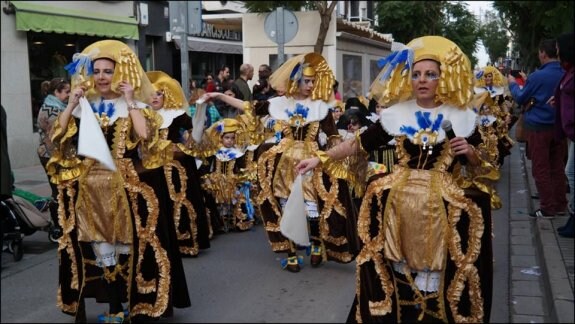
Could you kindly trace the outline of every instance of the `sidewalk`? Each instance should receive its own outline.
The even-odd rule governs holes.
[[[565,215],[551,220],[543,219],[532,220],[537,223],[535,225],[534,238],[537,244],[539,260],[542,267],[542,271],[545,290],[545,296],[549,296],[547,299],[547,304],[551,318],[560,323],[571,323],[575,322],[574,309],[574,280],[575,276],[574,261],[574,239],[561,237],[557,233],[557,228],[565,224],[569,215]],[[521,159],[524,166],[525,173],[525,177],[527,184],[527,197],[530,197],[537,192],[531,170],[531,161],[525,157],[525,144],[518,144],[521,152]],[[528,204],[528,210],[530,212],[539,208],[539,200],[530,198]]]

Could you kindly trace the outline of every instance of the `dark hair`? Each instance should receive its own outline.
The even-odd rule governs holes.
[[[559,49],[559,57],[561,62],[567,62],[571,64],[575,64],[575,60],[574,41],[573,42],[574,33],[564,33],[557,37],[557,46]]]
[[[259,93],[263,91],[268,85],[268,83],[267,79],[261,79],[257,81],[259,82],[255,84],[254,83],[253,89],[253,93]]]
[[[43,96],[50,94],[54,95],[53,94],[57,91],[59,92],[63,90],[66,86],[70,84],[70,82],[64,78],[59,77],[57,78],[53,78],[52,80],[48,81],[43,81],[41,85],[41,91]]]
[[[550,58],[557,58],[556,44],[556,40],[552,39],[545,39],[540,41],[538,49],[539,49],[539,51],[543,52]]]
[[[236,98],[240,100],[244,100],[243,94],[241,92],[238,87],[233,81],[234,80],[230,80],[227,82],[225,82],[222,86],[223,89],[222,92],[226,92],[224,91],[230,90],[234,93],[235,97]]]
[[[371,123],[362,112],[356,109],[351,109],[345,111],[340,117],[336,125],[337,129],[347,129],[350,124],[354,124],[358,123],[362,126],[369,126]]]

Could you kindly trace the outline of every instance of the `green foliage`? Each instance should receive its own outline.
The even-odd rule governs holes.
[[[468,9],[466,4],[462,2],[438,1],[380,1],[376,8],[379,20],[377,31],[384,33],[392,33],[394,40],[405,44],[418,37],[429,35],[437,35],[445,37],[455,42],[470,59],[473,67],[478,61],[474,56],[479,40],[479,25],[477,19]]]
[[[489,58],[490,63],[493,64],[501,57],[505,58],[507,54],[508,46],[510,39],[507,35],[505,27],[502,21],[494,11],[488,11],[485,16],[485,20],[480,28],[480,36]]]
[[[278,7],[283,7],[286,9],[293,11],[301,11],[302,7],[313,9],[313,1],[244,1],[244,5],[248,12],[255,13],[262,13],[271,12]]]
[[[553,38],[557,37],[561,33],[574,30],[574,1],[494,1],[493,6],[498,12],[519,50],[520,64],[526,71],[533,71],[539,64],[537,55],[539,42],[544,39]]]

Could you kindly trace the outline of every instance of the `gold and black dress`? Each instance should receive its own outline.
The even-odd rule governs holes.
[[[391,173],[383,177],[371,177],[359,212],[358,232],[362,245],[357,257],[356,294],[347,322],[414,322],[418,321],[469,322],[489,321],[491,304],[492,266],[491,238],[489,229],[491,218],[488,194],[474,188],[463,189],[454,181],[453,170],[462,170],[452,154],[440,125],[445,118],[451,120],[456,135],[466,137],[468,142],[476,147],[482,142],[476,127],[477,116],[471,109],[461,110],[445,105],[432,109],[421,108],[412,100],[391,107],[383,111],[379,123],[372,125],[359,137],[362,150],[369,152],[395,138],[398,161]],[[495,170],[489,163],[484,161],[477,167],[466,166],[466,176],[472,178]],[[328,160],[323,164],[329,171],[330,165],[339,163]]]
[[[507,104],[504,99],[504,87],[474,87],[475,94],[474,101],[478,107],[473,107],[479,115],[484,117],[482,121],[480,130],[485,140],[490,137],[495,137],[496,145],[496,152],[491,154],[496,154],[494,165],[499,166],[503,164],[505,157],[511,154],[511,149],[515,142],[509,137],[509,126],[506,119],[511,118],[510,108],[506,107]]]
[[[327,103],[320,100],[297,100],[285,97],[275,97],[257,108],[257,115],[268,115],[275,120],[276,128],[281,130],[281,140],[276,144],[263,150],[258,160],[258,181],[261,187],[258,198],[266,232],[273,251],[279,253],[295,252],[294,244],[279,231],[283,208],[290,194],[292,185],[296,176],[295,167],[299,161],[314,156],[318,150],[324,150],[340,140]],[[319,223],[319,235],[310,239],[321,242],[325,260],[347,263],[352,261],[357,253],[356,216],[355,210],[346,181],[329,176],[317,168],[311,176],[302,177],[302,183],[306,214],[301,216]],[[320,143],[320,133],[325,133],[326,145]],[[252,107],[246,107],[246,115],[253,114]]]
[[[222,147],[218,149],[215,155],[209,158],[210,171],[204,177],[204,189],[208,191],[213,197],[219,208],[219,214],[222,219],[223,230],[227,232],[229,229],[244,231],[252,228],[254,223],[255,209],[251,194],[251,184],[245,172],[247,165],[246,156],[244,151],[235,147],[228,148]]]
[[[121,97],[114,100],[102,100],[91,103],[117,170],[112,171],[95,159],[78,155],[76,145],[79,131],[80,119],[71,118],[65,130],[56,122],[51,139],[55,146],[55,151],[47,166],[51,181],[58,184],[59,218],[63,228],[63,235],[59,241],[59,281],[57,305],[63,312],[75,316],[84,311],[84,298],[95,298],[97,302],[109,302],[109,293],[105,288],[107,283],[120,287],[122,302],[128,303],[129,317],[140,316],[158,318],[172,307],[172,291],[171,266],[166,248],[159,237],[160,220],[163,216],[155,189],[141,180],[137,170],[155,158],[141,154],[143,146],[150,149],[157,145],[163,145],[156,135],[162,119],[140,102],[136,103],[146,119],[149,130],[148,140],[142,140],[134,132],[131,119],[128,114],[126,101]],[[77,108],[73,116],[80,118]]]
[[[163,166],[167,182],[172,206],[179,251],[184,256],[197,256],[199,251],[210,247],[211,227],[203,197],[201,185],[201,179],[193,153],[182,144],[186,141],[186,136],[193,127],[192,120],[183,109],[161,109],[157,111],[163,118],[163,124],[160,130],[160,138],[167,140],[171,143],[165,154],[167,161]]]

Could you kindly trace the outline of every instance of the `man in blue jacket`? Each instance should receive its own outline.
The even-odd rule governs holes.
[[[566,141],[555,139],[555,109],[549,102],[564,72],[557,57],[555,40],[549,39],[540,41],[538,54],[541,65],[539,69],[528,76],[525,86],[521,89],[513,76],[508,75],[509,89],[514,99],[521,107],[532,100],[533,104],[524,113],[524,127],[528,132],[527,142],[529,153],[532,163],[532,173],[540,199],[540,208],[529,215],[533,217],[553,218],[557,214],[564,213],[567,205],[566,194],[565,160],[566,154]]]

